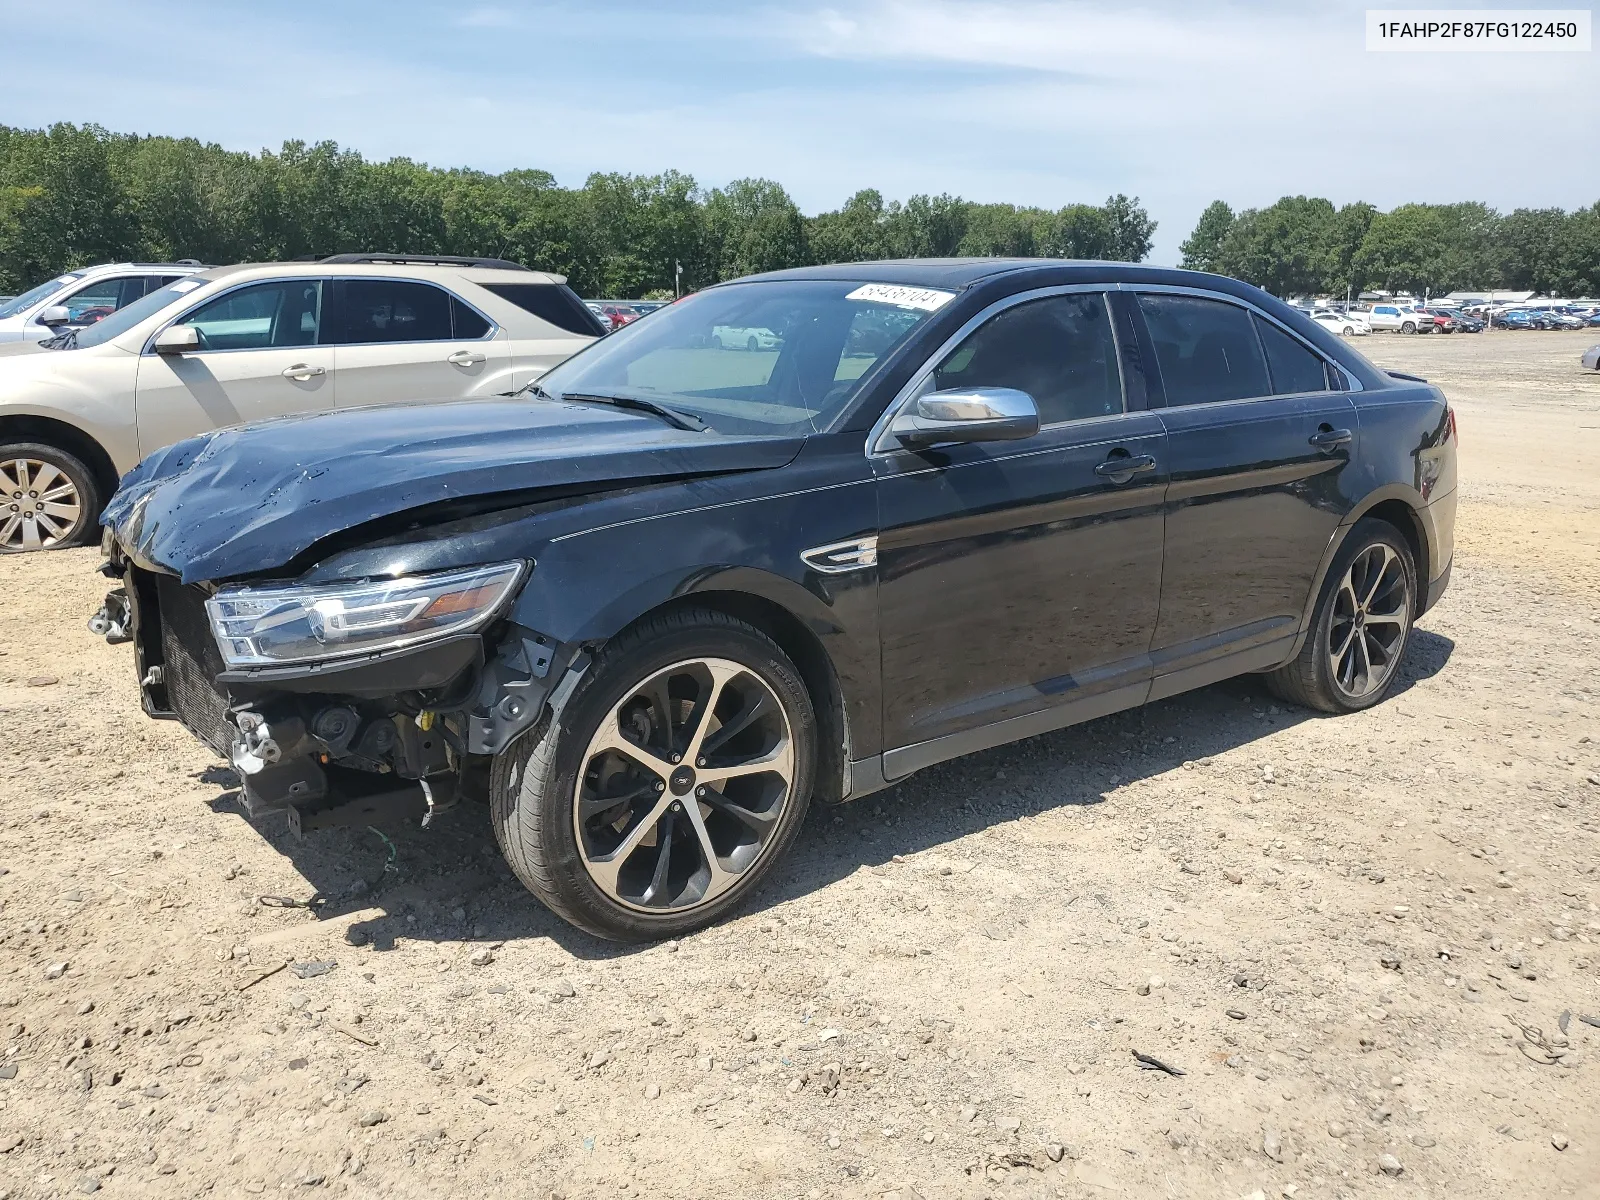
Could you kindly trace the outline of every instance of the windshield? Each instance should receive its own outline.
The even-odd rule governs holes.
[[[208,281],[204,279],[189,277],[150,293],[103,318],[94,324],[77,331],[68,348],[84,348],[101,344],[113,339],[185,296]]]
[[[67,274],[50,280],[31,289],[0,305],[0,319],[8,318],[22,313],[70,283],[82,277],[76,274]]]
[[[539,387],[554,398],[566,395],[646,399],[692,413],[718,432],[786,435],[823,430],[854,396],[863,377],[902,342],[912,330],[953,297],[953,292],[890,285],[807,280],[740,283],[712,288],[668,306],[605,337],[540,379]]]

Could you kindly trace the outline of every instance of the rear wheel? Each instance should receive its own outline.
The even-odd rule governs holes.
[[[0,444],[0,553],[19,553],[81,545],[93,536],[102,502],[91,471],[76,457],[51,445],[36,443]]]
[[[1330,713],[1347,713],[1367,708],[1379,703],[1390,690],[1407,647],[1418,592],[1417,573],[1409,546],[1393,526],[1378,520],[1363,520],[1353,528],[1332,565],[1303,647],[1293,662],[1265,676],[1269,689],[1282,698]]]
[[[560,917],[596,936],[631,942],[669,937],[708,925],[742,902],[795,839],[808,806],[816,752],[816,716],[797,670],[780,648],[753,627],[717,612],[690,610],[650,619],[608,646],[556,721],[521,738],[495,761],[491,784],[494,828],[506,859],[526,886]]]

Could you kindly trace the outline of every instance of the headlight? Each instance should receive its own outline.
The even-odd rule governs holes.
[[[330,659],[401,648],[478,628],[493,618],[522,575],[522,563],[505,564],[374,582],[309,586],[223,588],[206,603],[210,623],[225,662],[230,668],[280,665]]]

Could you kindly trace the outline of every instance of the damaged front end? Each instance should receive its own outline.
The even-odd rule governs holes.
[[[178,720],[234,767],[242,783],[242,804],[252,817],[284,811],[297,826],[347,805],[399,804],[423,811],[423,823],[467,794],[486,793],[490,759],[541,716],[557,683],[579,662],[577,652],[509,619],[505,614],[531,567],[520,561],[357,583],[215,586],[182,583],[176,576],[132,561],[114,544],[105,572],[123,581],[90,626],[111,640],[133,640],[144,710],[152,717]]]

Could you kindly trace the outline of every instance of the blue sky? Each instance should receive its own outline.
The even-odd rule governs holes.
[[[876,186],[892,199],[923,191],[1053,207],[1122,192],[1139,196],[1160,224],[1151,261],[1171,263],[1204,204],[1221,196],[1238,209],[1299,192],[1379,204],[1480,198],[1498,207],[1587,205],[1600,198],[1599,65],[1591,54],[1375,54],[1364,51],[1363,3],[1339,1],[1220,4],[899,0],[728,4],[660,2],[443,4],[404,0],[281,0],[269,5],[129,0],[77,7],[0,0],[0,123],[96,122],[120,131],[192,135],[241,150],[328,137],[377,159],[399,154],[440,166],[541,167],[576,185],[591,171],[686,170],[708,187],[750,174],[778,179],[807,213],[834,207],[859,187]]]

